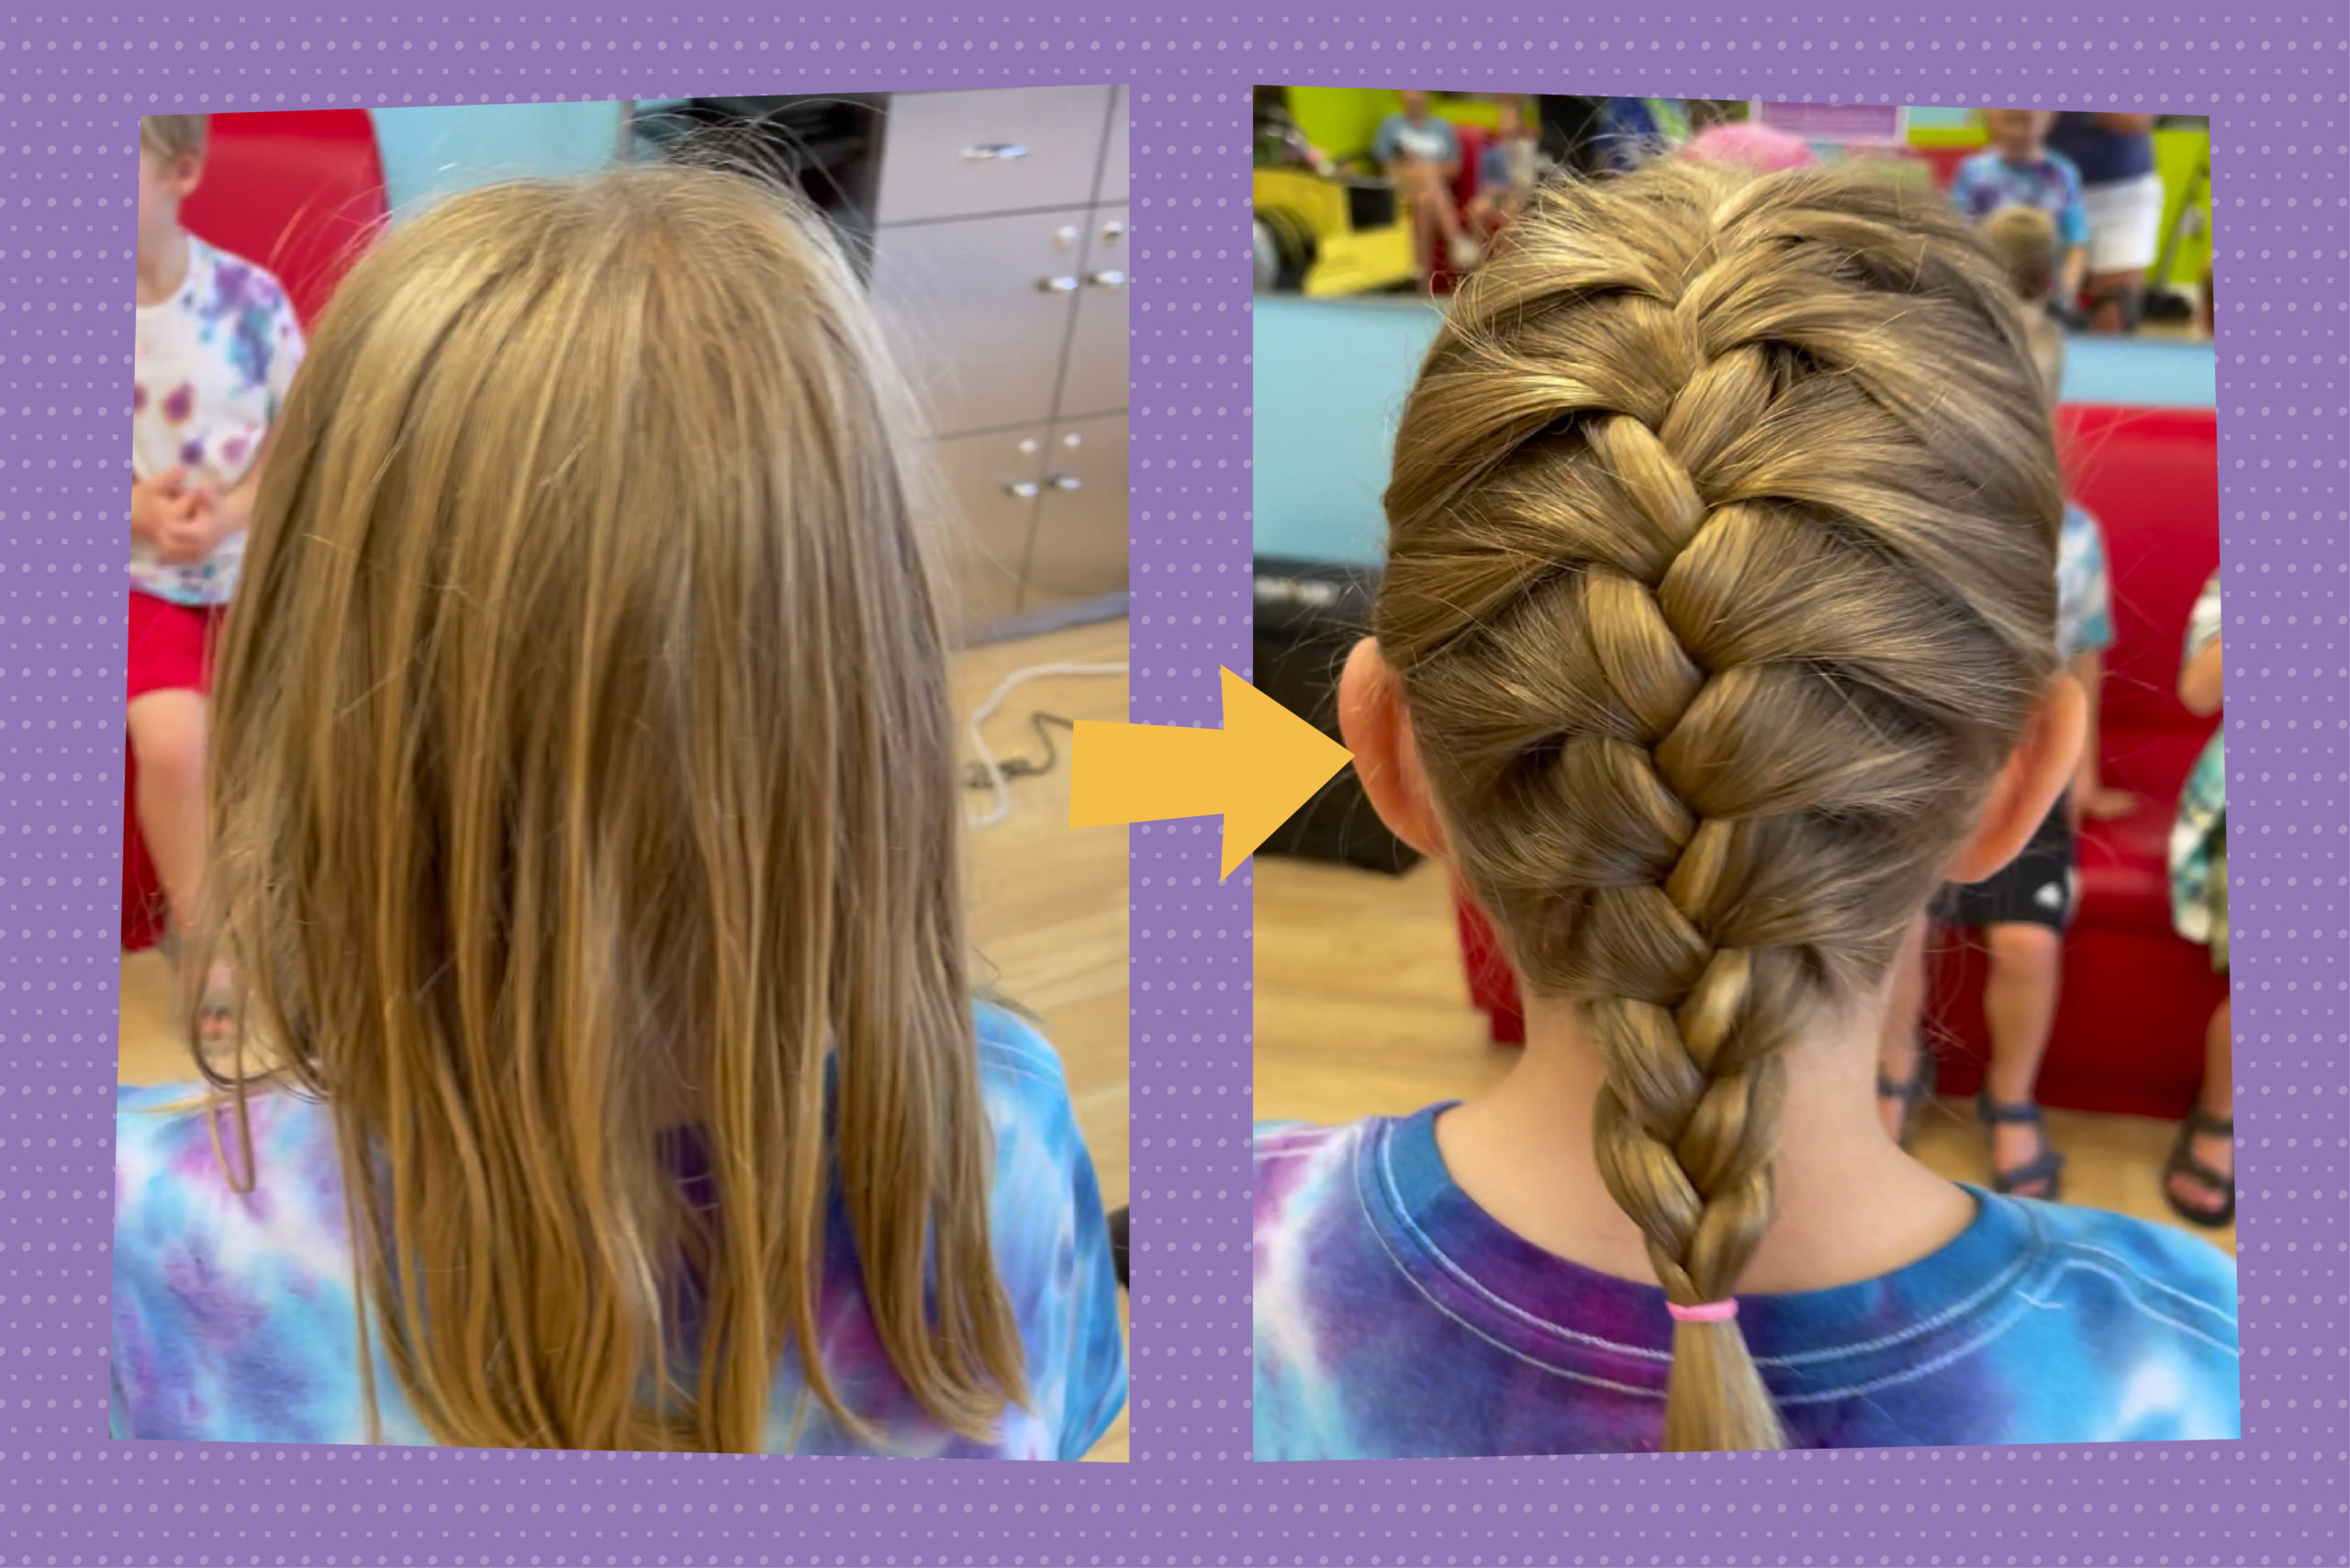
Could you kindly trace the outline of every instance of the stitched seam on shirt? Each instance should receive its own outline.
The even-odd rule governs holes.
[[[2111,1280],[2122,1287],[2122,1294],[2131,1305],[2141,1314],[2173,1327],[2188,1337],[2199,1340],[2240,1361],[2240,1349],[2231,1346],[2199,1328],[2155,1308],[2143,1300],[2130,1287],[2133,1278],[2090,1262],[2068,1260],[2060,1263],[2059,1274],[2077,1270],[2095,1273]]]
[[[2085,1253],[2118,1265],[2121,1272],[2117,1277],[2126,1277],[2127,1281],[2172,1295],[2235,1327],[2238,1321],[2237,1315],[2144,1274],[2119,1254],[2080,1241],[2067,1241],[2059,1244],[2064,1249]]]
[[[1782,1357],[1753,1357],[1757,1366],[1796,1368],[1884,1350],[1938,1330],[1977,1309],[2016,1282],[2040,1258],[2045,1247],[2037,1216],[2027,1215],[2031,1223],[2031,1243],[2010,1266],[1972,1294],[1931,1316],[1876,1339],[1804,1351]],[[1482,1299],[1528,1326],[1567,1340],[1642,1359],[1670,1362],[1672,1354],[1613,1342],[1548,1321],[1498,1296],[1453,1260],[1411,1220],[1393,1185],[1383,1139],[1379,1151],[1381,1172],[1401,1225],[1451,1275]]]
[[[1358,1165],[1356,1181],[1352,1184],[1369,1230],[1392,1265],[1404,1279],[1438,1314],[1512,1359],[1548,1373],[1595,1387],[1660,1401],[1666,1397],[1663,1390],[1626,1383],[1556,1365],[1526,1353],[1498,1338],[1460,1316],[1431,1293],[1396,1253],[1371,1214]],[[1590,1342],[1603,1345],[1607,1342],[1595,1339]]]

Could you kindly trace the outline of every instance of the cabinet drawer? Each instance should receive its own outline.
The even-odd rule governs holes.
[[[1064,421],[1054,428],[1046,449],[1045,473],[1027,562],[1024,610],[1128,591],[1129,455],[1127,418],[1122,415]]]
[[[1009,618],[1021,609],[1021,581],[1030,546],[1043,468],[1046,431],[1042,429],[973,436],[936,442],[935,458],[946,499],[953,510],[947,521],[944,562],[947,572],[946,616],[950,625],[974,629]]]
[[[1056,413],[1064,419],[1126,409],[1130,402],[1128,271],[1133,247],[1127,208],[1121,205],[1097,207],[1088,217],[1086,259],[1077,297],[1077,316]]]
[[[1084,263],[1085,213],[1019,215],[882,230],[877,236],[871,294],[901,362],[920,392],[935,431],[945,436],[1049,420]]]
[[[891,95],[885,122],[877,219],[883,224],[1087,204],[1093,197],[1113,89],[1103,87],[1024,87]]]

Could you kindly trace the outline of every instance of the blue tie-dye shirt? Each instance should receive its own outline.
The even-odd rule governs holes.
[[[254,1096],[250,1106],[258,1180],[250,1196],[229,1190],[202,1109],[175,1109],[196,1097],[186,1087],[125,1090],[118,1095],[110,1429],[118,1438],[352,1444],[369,1441],[340,1160],[329,1110],[284,1092]],[[1008,1411],[995,1443],[976,1443],[942,1427],[909,1393],[886,1358],[861,1290],[851,1236],[836,1191],[832,1207],[820,1311],[823,1360],[845,1400],[887,1439],[885,1452],[913,1457],[1080,1459],[1125,1406],[1128,1382],[1106,1225],[1091,1161],[1079,1136],[1059,1061],[1046,1042],[1005,1013],[982,1007],[979,1029],[981,1085],[996,1150],[990,1220],[998,1269],[1022,1332],[1032,1411]],[[771,1451],[866,1453],[802,1388],[795,1355],[781,1358],[768,1429]],[[386,1443],[431,1446],[374,1334],[376,1386]],[[224,1145],[234,1151],[232,1113],[221,1113]]]
[[[1258,1130],[1254,1228],[1254,1458],[1270,1460],[1450,1457],[1655,1450],[1660,1445],[1672,1327],[1660,1289],[1603,1275],[1536,1248],[1485,1214],[1449,1178],[1438,1149],[1435,1106],[1402,1119],[1375,1118],[1336,1128],[1273,1125]],[[2236,1439],[2240,1422],[2235,1269],[2232,1259],[2199,1238],[2111,1214],[1969,1191],[1979,1207],[1972,1226],[1932,1256],[1874,1281],[1811,1293],[1740,1297],[1739,1318],[1796,1448]]]

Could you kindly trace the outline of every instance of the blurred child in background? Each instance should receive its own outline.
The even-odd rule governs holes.
[[[1476,241],[1465,230],[1454,197],[1454,184],[1460,172],[1461,151],[1458,133],[1449,121],[1430,112],[1428,93],[1409,89],[1400,94],[1402,108],[1383,118],[1373,140],[1372,158],[1410,207],[1417,262],[1424,277],[1433,271],[1439,243],[1453,270],[1465,271],[1475,264],[1480,253]]]
[[[2043,211],[2054,220],[2061,252],[2054,297],[2068,311],[2079,294],[2088,258],[2089,228],[2080,174],[2068,159],[2049,150],[2045,142],[2055,118],[2050,110],[1984,110],[1981,117],[1991,140],[1990,148],[1962,162],[1953,180],[1952,199],[1971,220],[1981,222],[2004,207],[2021,206]]]
[[[2209,946],[2214,969],[2225,974],[2230,964],[2223,729],[2215,729],[2183,789],[2169,844],[2174,925],[2184,937]],[[2234,1212],[2231,1006],[2223,998],[2207,1025],[2205,1075],[2197,1103],[2181,1127],[2165,1172],[2165,1197],[2174,1210],[2192,1223],[2219,1228],[2232,1222]],[[2218,712],[2223,702],[2220,578],[2215,573],[2206,585],[2191,613],[2178,696],[2183,705],[2199,717]]]
[[[303,353],[303,337],[285,292],[266,271],[190,235],[180,220],[181,207],[203,178],[209,119],[198,114],[141,118],[139,153],[128,653],[128,729],[137,769],[137,817],[177,932],[196,917],[203,888],[207,667],[211,639],[234,593],[264,445]],[[204,978],[200,1015],[215,1030],[225,1025],[225,975]]]
[[[1497,133],[1481,154],[1477,191],[1467,215],[1472,231],[1488,241],[1513,223],[1541,175],[1540,153],[1534,129],[1528,122],[1522,101],[1512,95],[1497,100]]]
[[[1988,968],[1983,1002],[1991,1050],[1977,1113],[1992,1136],[1993,1186],[1999,1192],[2053,1200],[2059,1196],[2064,1158],[2049,1146],[2034,1088],[2053,1026],[2061,985],[2063,936],[2076,902],[2076,840],[2081,821],[2119,819],[2135,808],[2134,797],[2103,786],[2098,757],[2103,655],[2113,643],[2109,572],[2101,529],[2094,516],[2068,498],[2065,506],[2057,555],[2058,650],[2085,694],[2085,739],[2069,788],[2020,855],[1985,881],[1948,888],[1935,908],[1938,924],[1981,932]],[[1903,955],[1877,1085],[1890,1133],[1903,1139],[1917,1105],[1932,1092],[1937,1062],[1919,1032],[1924,995],[1922,948]],[[2044,212],[2005,207],[1985,223],[1984,235],[2028,306],[2044,304],[2055,251],[2055,232]],[[2065,348],[2060,329],[2042,312],[2029,319],[2028,336],[2052,416],[2061,391]]]

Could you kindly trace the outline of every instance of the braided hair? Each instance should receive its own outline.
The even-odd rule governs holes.
[[[1997,263],[1931,192],[1850,167],[1768,174],[1679,161],[1542,193],[1506,246],[1458,296],[1405,407],[1385,504],[1392,532],[1374,633],[1403,689],[1450,852],[1532,993],[1572,1000],[1606,1067],[1595,1137],[1606,1188],[1639,1227],[1669,1303],[1685,1309],[1727,1301],[1771,1221],[1786,1057],[1825,1010],[1880,981],[2056,668],[2054,558],[2062,500],[2050,427],[2012,289]],[[1735,1317],[1676,1321],[1663,1441],[1670,1450],[1778,1448],[1784,1434]]]

